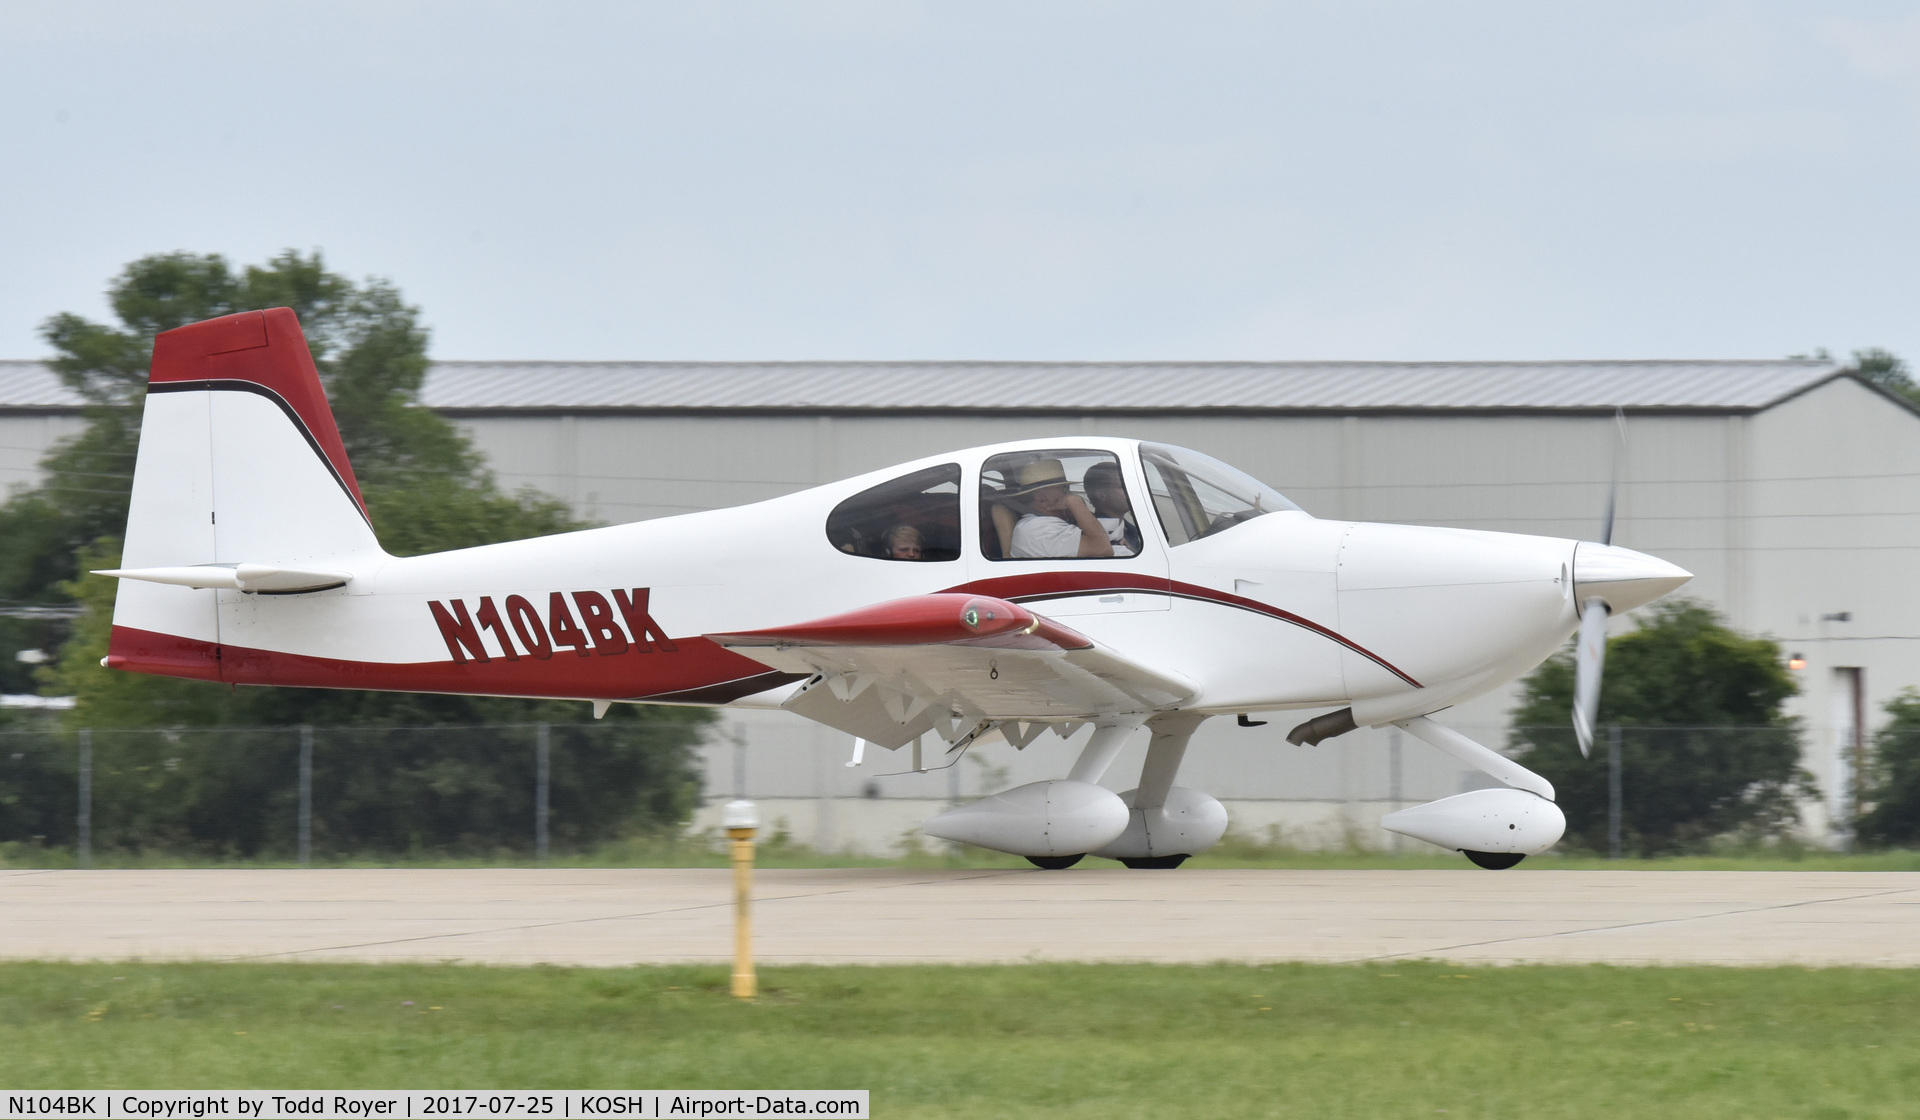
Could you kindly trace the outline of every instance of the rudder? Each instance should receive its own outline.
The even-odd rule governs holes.
[[[301,591],[334,584],[384,558],[295,312],[277,308],[231,315],[182,327],[157,335],[129,509],[111,662],[133,660],[162,672],[219,679],[216,596],[235,591]]]

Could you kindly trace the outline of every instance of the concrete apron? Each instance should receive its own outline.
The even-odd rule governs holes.
[[[756,874],[756,952],[762,964],[1070,961],[1366,961],[1429,958],[1480,964],[1532,962],[1920,965],[1920,873],[1553,871],[1128,871],[1117,867],[1060,871],[764,870]],[[21,959],[465,961],[606,966],[729,960],[731,921],[729,871],[698,869],[506,869],[502,870],[216,870],[0,872],[0,957]]]

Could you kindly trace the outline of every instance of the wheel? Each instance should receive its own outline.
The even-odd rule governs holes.
[[[1473,863],[1482,868],[1493,870],[1504,870],[1515,866],[1525,858],[1524,853],[1495,853],[1461,850]]]
[[[1176,869],[1190,857],[1186,853],[1166,856],[1121,858],[1120,862],[1126,867],[1136,869]]]
[[[1079,854],[1060,856],[1027,856],[1028,861],[1038,868],[1046,870],[1058,870],[1070,868],[1080,862],[1084,858],[1084,854]]]

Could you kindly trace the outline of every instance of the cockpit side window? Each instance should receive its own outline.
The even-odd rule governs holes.
[[[1140,453],[1151,499],[1168,544],[1175,546],[1224,531],[1253,518],[1281,510],[1297,511],[1299,507],[1271,488],[1239,470],[1206,455],[1183,448],[1142,443]]]
[[[841,552],[874,559],[913,562],[953,561],[959,558],[961,518],[959,496],[961,469],[957,462],[927,468],[864,490],[838,504],[827,517],[826,533],[831,545]]]
[[[995,455],[982,467],[980,503],[983,554],[990,560],[1079,559],[1126,558],[1140,554],[1140,533],[1118,459],[1111,452],[1076,449],[1046,450]]]

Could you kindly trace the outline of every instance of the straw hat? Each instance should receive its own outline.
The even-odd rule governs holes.
[[[1019,497],[1050,487],[1070,485],[1063,466],[1059,459],[1046,458],[1024,465],[1018,469],[1013,485],[1001,493],[1000,497]]]

